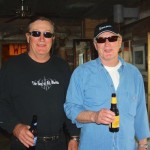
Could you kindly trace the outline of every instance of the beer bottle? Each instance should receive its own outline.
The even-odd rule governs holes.
[[[35,150],[36,146],[37,138],[37,116],[35,115],[33,115],[30,129],[29,130],[33,133],[34,137],[34,145],[29,147],[30,148],[25,148],[28,150]]]
[[[114,112],[115,114],[115,119],[109,126],[109,131],[112,132],[118,132],[119,130],[120,119],[119,116],[119,111],[117,107],[117,101],[116,94],[114,93],[112,93],[111,106],[110,110]]]

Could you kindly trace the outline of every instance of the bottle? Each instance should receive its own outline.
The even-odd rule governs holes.
[[[117,107],[117,101],[116,94],[114,93],[112,93],[111,106],[110,110],[114,112],[115,114],[115,119],[109,126],[109,131],[112,132],[118,132],[119,130],[120,119],[119,115],[119,111]]]
[[[28,150],[35,150],[36,146],[37,138],[37,116],[35,115],[33,115],[30,129],[29,130],[33,133],[34,137],[34,145],[29,147],[30,148],[25,148]]]

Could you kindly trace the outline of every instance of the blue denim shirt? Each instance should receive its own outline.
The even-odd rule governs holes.
[[[150,137],[150,133],[149,129],[147,112],[146,105],[144,85],[142,76],[137,68],[131,64],[126,63],[123,59],[118,57],[122,64],[118,71],[119,71],[120,77],[119,85],[116,92],[112,80],[109,74],[102,64],[99,58],[81,65],[73,72],[70,83],[68,89],[66,100],[64,107],[67,117],[72,120],[72,122],[76,124],[78,128],[81,128],[80,142],[79,146],[79,150],[136,150],[136,146],[135,137],[139,140],[145,138]],[[93,123],[83,123],[77,122],[76,118],[80,112],[87,110],[96,111],[106,108],[110,109],[111,94],[115,92],[117,96],[119,114],[120,112],[120,127],[119,132],[115,133],[110,133],[108,125],[99,124]]]

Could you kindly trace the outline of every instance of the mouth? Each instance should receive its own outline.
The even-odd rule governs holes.
[[[38,47],[45,47],[47,45],[43,44],[37,44]]]
[[[108,49],[104,48],[103,51],[107,53],[110,53],[114,50],[112,49]]]

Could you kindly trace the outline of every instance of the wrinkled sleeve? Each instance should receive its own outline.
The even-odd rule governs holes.
[[[138,80],[139,84],[138,94],[137,98],[138,96],[138,101],[137,110],[135,118],[135,131],[137,139],[139,140],[150,137],[150,131],[148,117],[146,105],[145,94],[144,85],[143,81],[142,76],[139,75],[139,79],[138,77],[139,81]]]
[[[70,136],[79,136],[80,134],[80,129],[77,128],[76,125],[71,122],[71,120],[66,117],[65,118],[65,122],[64,129],[66,133],[69,137],[67,138],[70,138]],[[67,88],[69,84],[71,74],[70,69],[67,63],[67,66],[65,68],[65,88],[66,90],[64,91],[67,91]]]
[[[71,119],[72,123],[77,124],[75,125],[79,128],[81,128],[83,124],[76,121],[78,120],[76,120],[77,116],[81,113],[79,112],[85,111],[85,108],[83,106],[83,102],[84,98],[83,100],[84,95],[83,97],[84,91],[84,72],[83,68],[80,67],[76,69],[73,73],[71,77],[70,83],[67,91],[66,101],[64,105],[64,107],[66,114],[69,119]]]
[[[6,130],[10,133],[12,133],[13,129],[14,129],[15,125],[19,123],[19,121],[16,117],[13,107],[11,96],[11,92],[10,92],[12,89],[12,87],[10,83],[11,79],[10,77],[10,73],[7,67],[7,65],[5,65],[5,66],[1,68],[0,73],[0,127],[1,127]]]

